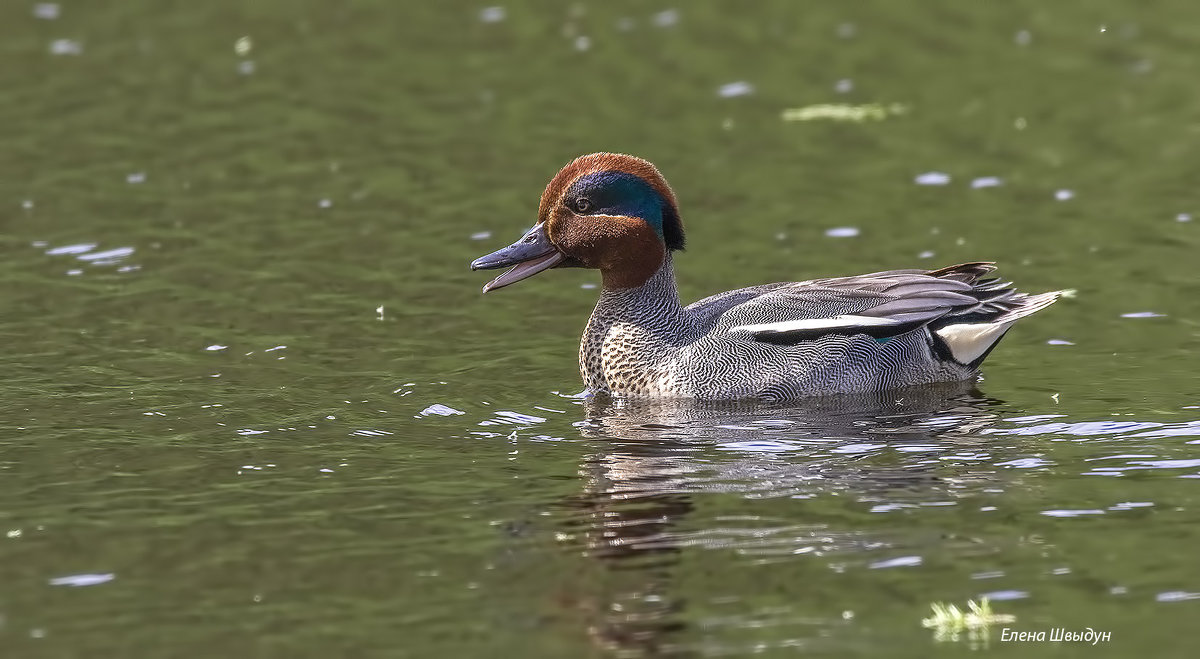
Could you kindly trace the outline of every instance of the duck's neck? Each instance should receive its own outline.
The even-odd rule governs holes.
[[[671,255],[669,251],[658,270],[641,286],[626,288],[603,288],[593,315],[593,320],[604,320],[609,325],[617,323],[629,323],[656,334],[669,341],[673,339],[675,334],[689,328],[688,316],[679,299]]]
[[[642,285],[629,288],[604,287],[582,338],[580,349],[580,369],[586,388],[593,392],[646,393],[653,385],[653,379],[662,375],[661,370],[681,346],[695,339],[694,320],[680,303],[669,253],[659,269]]]

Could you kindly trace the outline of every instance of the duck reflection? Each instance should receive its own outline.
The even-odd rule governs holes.
[[[597,399],[586,402],[586,421],[579,425],[584,436],[601,441],[602,449],[587,456],[580,469],[584,487],[567,505],[578,511],[565,535],[606,568],[600,592],[587,593],[577,604],[588,613],[589,632],[598,646],[622,655],[644,656],[684,651],[678,640],[687,620],[684,601],[672,592],[672,576],[684,546],[770,550],[773,541],[778,554],[797,554],[797,532],[763,539],[716,529],[698,529],[686,522],[700,493],[740,493],[745,496],[807,498],[833,492],[849,492],[859,499],[888,506],[952,496],[970,473],[944,480],[928,452],[979,446],[986,440],[979,432],[999,418],[998,401],[985,398],[971,385],[949,385],[860,395],[817,398],[785,406],[748,403],[702,404],[678,401]],[[850,549],[846,544],[870,542],[853,533],[840,537],[814,524],[807,527],[823,551]],[[889,460],[869,460],[887,449]],[[739,526],[739,520],[728,520],[724,526]],[[898,446],[912,451],[895,453]]]

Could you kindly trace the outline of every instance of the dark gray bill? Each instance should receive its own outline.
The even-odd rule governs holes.
[[[561,263],[566,257],[553,246],[546,234],[543,223],[531,228],[520,240],[509,246],[474,260],[471,265],[472,270],[485,270],[513,266],[483,287],[484,293],[503,287],[527,278]]]

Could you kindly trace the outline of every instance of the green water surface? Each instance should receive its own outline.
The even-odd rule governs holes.
[[[468,2],[127,1],[0,4],[0,528],[0,655],[16,657],[204,657],[957,656],[979,651],[1008,656],[1194,656],[1200,615],[1200,196],[1200,4],[1179,1],[1003,2],[517,2],[494,8]],[[594,271],[553,271],[483,298],[470,259],[509,243],[532,223],[543,184],[570,157],[597,150],[627,151],[655,161],[676,188],[690,244],[675,262],[685,300],[755,283],[992,259],[1024,290],[1077,289],[1077,295],[1020,324],[990,358],[982,383],[770,407],[623,404],[578,399],[577,339],[596,296]],[[1096,629],[1112,636],[1100,645],[1002,642],[999,625],[984,639],[937,640],[921,623],[935,600],[960,604],[986,595],[1017,631]],[[821,104],[880,105],[863,120],[784,121],[784,111]]]

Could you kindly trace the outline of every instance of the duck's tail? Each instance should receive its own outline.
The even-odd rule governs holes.
[[[994,279],[980,280],[980,276],[991,271],[991,264],[978,263],[959,266],[955,270],[937,271],[933,274],[968,282],[973,285],[972,294],[983,303],[981,307],[967,314],[950,316],[932,324],[929,328],[938,348],[955,361],[972,368],[977,368],[1013,325],[1019,320],[1046,308],[1064,296],[1070,296],[1074,291],[1064,290],[1033,294],[1022,293],[1010,288],[1011,283]]]

